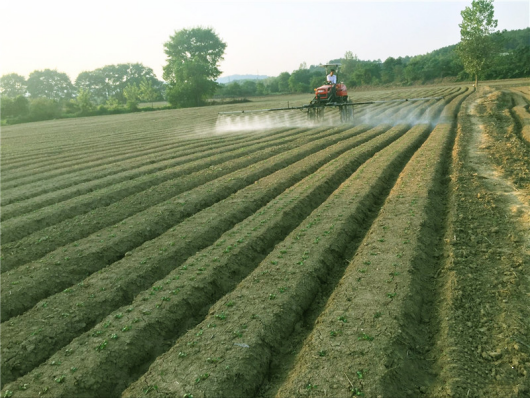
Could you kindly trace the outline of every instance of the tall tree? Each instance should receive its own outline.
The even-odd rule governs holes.
[[[215,80],[221,73],[217,64],[222,60],[226,45],[211,28],[204,28],[198,27],[191,29],[184,29],[171,36],[169,41],[164,44],[165,52],[167,56],[167,63],[164,67],[163,78],[170,84],[167,93],[168,101],[174,106],[182,107],[189,106],[198,106],[203,104],[206,98],[214,94],[219,84]]]
[[[27,83],[27,90],[32,98],[45,98],[55,100],[72,99],[75,91],[74,87],[71,82],[69,77],[64,73],[54,70],[46,69],[41,71],[35,71],[30,74]]]
[[[153,108],[153,101],[154,101],[159,97],[160,93],[160,92],[153,87],[153,81],[148,79],[144,77],[141,82],[139,87],[140,89],[140,99],[147,102],[151,102],[152,104],[152,110]]]
[[[14,98],[18,96],[22,96],[26,94],[27,86],[26,79],[22,76],[15,73],[4,75],[0,78],[0,93],[2,97],[7,97]]]
[[[461,13],[463,20],[459,26],[461,29],[461,41],[457,47],[457,51],[463,63],[466,72],[475,77],[475,87],[477,88],[478,75],[485,67],[496,51],[495,43],[490,36],[494,31],[497,26],[497,21],[494,17],[494,13],[493,0],[472,0],[472,7],[467,7]]]

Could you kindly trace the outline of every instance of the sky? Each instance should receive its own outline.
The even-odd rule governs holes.
[[[343,57],[346,51],[351,51],[362,60],[384,60],[389,57],[410,56],[424,54],[445,46],[456,44],[460,41],[459,23],[463,20],[459,13],[473,1],[442,1],[420,0],[415,1],[297,0],[241,1],[163,0],[94,0],[88,1],[44,0],[5,0],[0,3],[0,74],[17,73],[27,78],[34,70],[53,69],[66,73],[74,83],[79,72],[93,70],[110,64],[129,63],[140,63],[153,69],[158,78],[162,80],[162,69],[166,62],[163,45],[176,31],[198,27],[211,27],[227,45],[224,58],[220,63],[221,77],[237,74],[254,74],[277,76],[282,72],[297,70],[303,61],[309,66]],[[499,30],[523,29],[530,26],[530,13],[529,0],[495,0],[494,11]]]

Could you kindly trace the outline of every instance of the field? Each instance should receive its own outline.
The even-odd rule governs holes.
[[[340,124],[337,112],[331,111],[320,125],[309,125],[301,111],[219,118],[216,112],[302,105],[309,96],[263,98],[249,103],[23,124],[2,128],[2,190],[1,367],[2,397],[391,397],[527,397],[529,388],[529,79],[491,82],[474,91],[470,85],[445,85],[351,93],[353,101],[440,97],[432,100],[383,102],[357,106],[353,124]]]

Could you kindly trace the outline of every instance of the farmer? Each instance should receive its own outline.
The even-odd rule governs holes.
[[[329,75],[327,75],[327,82],[334,84],[338,83],[337,82],[337,76],[335,74],[335,69],[331,69],[331,71]]]
[[[330,75],[329,73],[327,76],[327,82],[332,85],[330,96],[331,98],[335,97],[336,91],[337,76],[335,74],[335,69],[331,69]]]

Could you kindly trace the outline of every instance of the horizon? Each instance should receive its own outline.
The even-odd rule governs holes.
[[[428,53],[460,42],[459,24],[462,20],[460,12],[472,3],[463,1],[344,1],[332,2],[324,0],[305,1],[233,2],[184,1],[170,2],[158,0],[153,3],[166,11],[162,14],[153,13],[146,21],[147,11],[137,2],[116,1],[110,4],[95,0],[89,10],[78,11],[63,0],[53,0],[45,4],[32,0],[23,4],[3,2],[0,6],[0,12],[7,17],[0,27],[0,47],[2,51],[0,75],[16,73],[27,78],[32,71],[50,69],[67,74],[73,83],[80,73],[115,64],[139,63],[152,69],[158,79],[162,80],[162,68],[165,63],[163,45],[175,31],[196,26],[211,27],[227,45],[224,60],[220,62],[221,78],[237,75],[260,75],[275,76],[298,69],[300,64],[315,65],[343,57],[347,51],[352,51],[360,60],[383,61],[389,57],[412,57]],[[529,1],[499,1],[494,2],[494,16],[498,21],[497,31],[529,28]],[[17,30],[21,20],[14,15],[24,15],[29,19],[24,31]],[[336,32],[332,37],[322,34],[319,29],[328,31],[330,22],[335,24]],[[186,23],[172,18],[181,14],[186,16]],[[208,4],[197,14],[197,4]],[[337,9],[341,11],[336,17],[332,12]],[[135,25],[143,29],[126,29]],[[116,20],[116,15],[123,15],[122,20]],[[17,32],[13,40],[11,32]]]

